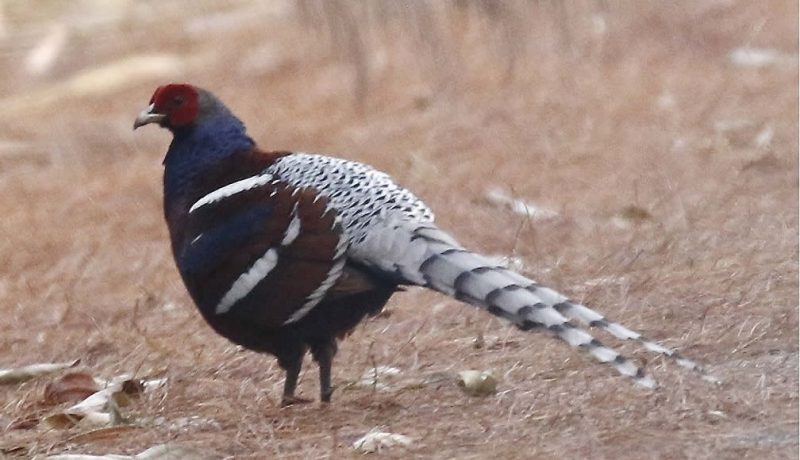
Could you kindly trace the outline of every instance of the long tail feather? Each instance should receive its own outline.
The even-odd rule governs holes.
[[[714,377],[708,375],[700,365],[620,324],[609,320],[599,313],[583,305],[571,301],[565,296],[530,279],[497,265],[487,258],[462,248],[444,232],[432,225],[415,229],[412,244],[416,243],[414,260],[419,264],[405,264],[397,267],[398,271],[417,274],[413,277],[431,288],[471,304],[484,308],[492,314],[509,320],[524,330],[545,329],[572,346],[586,351],[599,361],[615,368],[620,374],[634,379],[636,383],[648,388],[653,388],[657,385],[640,367],[614,349],[603,344],[587,331],[575,325],[572,320],[577,320],[591,327],[600,329],[620,339],[637,342],[649,351],[667,356],[683,367],[699,372],[709,381],[717,381]],[[426,247],[421,251],[421,242]]]
[[[647,338],[643,335],[605,317],[599,313],[583,305],[569,301],[565,301],[554,306],[559,312],[572,319],[576,319],[591,327],[599,328],[622,340],[639,342],[644,348],[652,352],[664,355],[675,361],[678,365],[699,373],[703,379],[715,383],[719,383],[719,379],[707,372],[701,365],[671,349],[661,345]]]

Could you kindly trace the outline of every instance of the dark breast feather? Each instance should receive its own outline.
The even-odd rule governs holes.
[[[188,215],[187,227],[178,256],[180,268],[190,292],[207,318],[211,321],[220,316],[228,316],[270,328],[279,328],[297,311],[307,305],[308,299],[329,277],[337,261],[344,256],[341,246],[343,237],[341,225],[336,221],[335,211],[327,208],[327,200],[308,187],[299,189],[280,181],[273,181],[266,185],[254,188],[201,207]],[[277,255],[277,263],[251,290],[225,313],[219,314],[215,311],[220,301],[242,275],[250,270],[256,262],[273,248]],[[299,228],[294,239],[286,244],[285,238],[294,217],[299,218]]]

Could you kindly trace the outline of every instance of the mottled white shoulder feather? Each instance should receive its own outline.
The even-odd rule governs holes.
[[[265,172],[291,184],[296,187],[312,187],[328,200],[329,206],[334,209],[341,223],[350,248],[348,256],[372,265],[379,265],[363,259],[380,258],[384,253],[401,254],[403,249],[402,244],[411,236],[406,231],[395,234],[391,231],[401,221],[414,228],[417,224],[432,222],[434,218],[432,211],[415,195],[395,183],[390,176],[365,164],[316,154],[297,153],[279,158]],[[395,236],[403,242],[394,241]]]

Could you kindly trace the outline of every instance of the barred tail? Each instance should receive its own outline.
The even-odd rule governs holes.
[[[484,308],[491,314],[507,319],[523,330],[546,329],[571,346],[585,350],[601,362],[612,366],[621,374],[631,378],[644,387],[653,388],[657,385],[643,370],[617,351],[603,344],[587,331],[575,325],[572,320],[577,320],[591,327],[599,328],[623,340],[636,341],[649,351],[667,356],[682,366],[700,372],[707,380],[716,381],[695,362],[683,357],[673,350],[658,344],[585,306],[571,301],[566,297],[523,276],[495,264],[487,258],[464,249],[447,234],[431,224],[415,228],[407,253],[403,254],[395,265],[395,271],[412,281],[421,284],[465,302]]]
[[[637,332],[633,331],[618,323],[611,321],[595,311],[583,305],[569,301],[565,301],[553,306],[560,312],[571,319],[576,319],[591,327],[595,327],[603,330],[622,340],[639,342],[644,348],[652,352],[664,355],[674,360],[677,364],[700,374],[703,379],[713,383],[720,383],[719,379],[709,373],[698,363],[681,355],[677,352],[661,345],[649,339]]]

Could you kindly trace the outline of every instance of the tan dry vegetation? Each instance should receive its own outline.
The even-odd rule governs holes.
[[[113,431],[14,429],[19,420],[51,409],[41,405],[46,378],[0,387],[0,457],[28,457],[49,452],[136,453],[151,445],[172,441],[239,458],[360,458],[349,444],[375,426],[412,437],[414,445],[382,452],[388,458],[798,458],[798,140],[797,3],[792,1],[616,2],[438,2],[424,3],[276,2],[24,1],[0,1],[0,367],[81,358],[81,370],[106,378],[125,373],[168,380],[122,412],[133,424]],[[432,293],[414,290],[395,296],[386,314],[369,321],[342,344],[333,374],[340,387],[331,406],[276,407],[283,376],[271,358],[238,349],[214,334],[196,313],[173,267],[161,214],[160,161],[169,139],[160,129],[129,130],[156,85],[177,79],[213,88],[240,116],[263,147],[325,152],[374,164],[423,197],[438,214],[438,222],[469,246],[487,253],[521,257],[527,273],[708,365],[725,383],[713,387],[671,363],[625,346],[663,386],[645,393],[606,368],[544,335],[521,333],[479,311]],[[486,191],[494,186],[558,212],[558,218],[534,221],[487,202]],[[451,379],[463,369],[491,369],[500,381],[496,396],[466,397]],[[375,364],[401,369],[385,391],[350,385]],[[773,50],[773,59],[761,67],[736,64],[729,53],[743,47]],[[307,363],[299,391],[316,396],[316,369]]]

